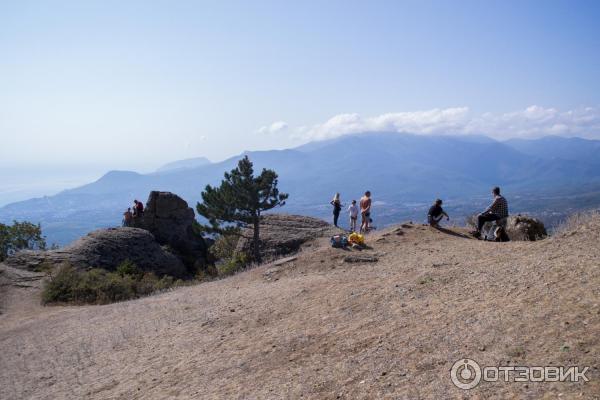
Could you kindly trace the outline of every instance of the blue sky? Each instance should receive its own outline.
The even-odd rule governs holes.
[[[245,150],[289,147],[309,141],[364,130],[388,129],[421,133],[482,133],[501,138],[511,136],[535,137],[547,133],[600,138],[600,2],[590,1],[402,1],[254,2],[116,1],[2,1],[0,11],[0,177],[15,175],[16,170],[76,171],[86,177],[108,169],[151,170],[168,161],[201,155],[217,161]]]

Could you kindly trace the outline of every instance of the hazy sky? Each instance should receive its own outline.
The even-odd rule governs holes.
[[[310,140],[367,130],[392,130],[422,133],[483,133],[498,137],[517,136],[532,137],[549,133],[600,138],[600,1],[347,1],[192,1],[14,1],[0,1],[0,166],[5,176],[18,169],[53,168],[79,171],[113,169],[151,170],[166,162],[200,155],[217,161],[245,150],[289,147]]]

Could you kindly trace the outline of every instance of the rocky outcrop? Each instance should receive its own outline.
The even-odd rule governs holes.
[[[539,220],[529,216],[517,215],[515,216],[510,216],[507,221],[506,230],[510,240],[533,241],[545,238],[547,234],[544,224]]]
[[[20,251],[5,261],[7,265],[30,270],[37,270],[67,263],[80,269],[97,268],[113,270],[125,260],[130,260],[143,270],[152,271],[160,275],[170,275],[176,277],[186,277],[205,265],[206,255],[206,245],[203,238],[193,232],[194,212],[183,199],[173,193],[152,191],[150,195],[143,216],[133,219],[133,227],[101,229],[90,233],[62,249],[47,251]]]
[[[169,192],[152,191],[149,196],[144,213],[141,217],[134,218],[133,226],[151,232],[160,245],[168,246],[183,262],[190,269],[204,266],[208,247],[202,237],[194,232],[193,226],[195,219],[195,213],[181,197]]]
[[[141,229],[124,227],[103,229],[92,232],[60,250],[40,251],[21,251],[4,261],[9,266],[36,271],[62,264],[69,264],[80,269],[101,268],[109,270],[115,270],[119,264],[126,260],[133,261],[141,270],[154,272],[160,275],[170,275],[176,277],[185,277],[187,273],[185,266],[177,257],[161,247],[150,232]]]
[[[260,246],[262,258],[270,258],[278,256],[285,255],[298,251],[303,244],[310,240],[332,234],[339,233],[339,231],[323,220],[304,216],[283,214],[268,214],[261,217],[260,230]],[[252,229],[244,229],[243,236],[238,243],[237,251],[241,251],[251,254],[251,247]]]

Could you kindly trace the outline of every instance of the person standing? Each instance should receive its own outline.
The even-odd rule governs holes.
[[[370,220],[372,199],[371,198],[371,191],[366,191],[364,195],[360,200],[361,218],[361,226],[360,231],[367,233],[370,228]]]
[[[334,226],[338,227],[338,221],[342,206],[339,193],[336,193],[333,199],[330,203],[333,207],[333,216]]]
[[[352,232],[356,232],[356,227],[359,210],[356,200],[352,200],[352,202],[348,209],[349,214],[350,218],[350,231]]]
[[[127,211],[125,211],[123,215],[123,219],[122,223],[124,227],[127,227],[131,226],[132,218],[133,220],[133,215],[131,211],[131,208],[128,208]]]

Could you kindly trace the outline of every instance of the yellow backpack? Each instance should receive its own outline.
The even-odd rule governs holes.
[[[363,245],[365,241],[364,240],[364,235],[354,232],[350,234],[348,238],[349,243],[354,244]]]

